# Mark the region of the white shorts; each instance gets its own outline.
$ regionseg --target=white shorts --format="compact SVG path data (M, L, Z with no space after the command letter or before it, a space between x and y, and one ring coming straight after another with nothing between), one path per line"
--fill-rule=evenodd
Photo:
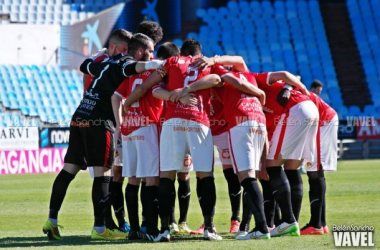
M316 158L312 163L308 162L307 165L307 171L319 171L319 166L318 161L322 166L324 171L331 171L333 172L337 170L337 137L338 133L339 119L337 115L328 123L320 127L319 138L317 136L317 143L319 143L319 147L313 153L320 155L319 159ZM318 149L321 152L318 154Z
M214 146L217 148L219 154L219 158L223 166L224 165L232 165L232 160L231 160L229 147L228 140L228 132L225 132L218 135L212 136Z
M123 168L122 173L123 177L135 177L139 178L150 177L155 177L159 176L159 153L158 134L158 130L156 124L150 124L150 126L142 127L134 131L127 136L122 135L123 161Z
M181 171L185 170L183 162L188 153L191 157L194 170L198 172L211 172L213 168L213 146L210 128L202 124L197 122L179 118L173 118L164 122L162 128L160 139L160 171Z
M241 172L247 170L260 170L260 162L266 139L267 133L265 125L256 121L249 120L234 127L230 129L229 134L229 146L231 154L233 168L235 173Z
M193 161L190 155L188 154L187 153L183 161L183 165L182 169L177 171L177 172L184 173L188 173L192 171L193 169Z
M318 124L319 114L316 105L311 101L304 101L292 107L289 111L281 116L280 120L275 129L270 144L269 152L266 158L271 160L278 159L279 155L281 154L282 159L291 159L298 160L305 159L311 162L314 160L314 152L316 145L316 136L318 129Z

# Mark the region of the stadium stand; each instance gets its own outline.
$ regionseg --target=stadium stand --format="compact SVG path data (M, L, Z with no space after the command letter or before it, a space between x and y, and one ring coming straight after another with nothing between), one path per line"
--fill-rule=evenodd
M257 72L279 70L285 69L301 76L304 83L308 85L316 78L327 84L321 98L337 109L344 107L340 93L334 67L329 48L319 7L318 1L312 0L310 1L274 1L273 5L270 1L250 1L229 2L227 6L218 9L212 8L205 10L200 8L197 12L197 16L202 19L205 24L200 29L199 34L192 32L187 37L193 37L199 40L203 45L205 55L226 54L243 56L251 71Z
M34 24L47 24L70 25L83 20L92 16L96 13L124 1L120 0L75 0L71 1L59 0L0 0L0 14L9 14L11 22ZM7 24L7 22L3 22L3 24Z
M367 51L367 57L374 58L367 62L365 56L361 58L374 105L353 106L345 107L341 92L334 65L320 9L320 4L317 0L303 1L290 1L275 0L273 1L231 1L224 7L219 8L199 9L196 14L203 21L204 25L200 27L199 33L189 32L186 37L193 37L200 40L203 45L205 55L223 54L240 55L244 57L251 71L259 72L285 69L302 77L302 81L309 87L313 79L319 79L326 85L320 97L337 110L342 120L348 115L368 115L380 117L380 70L374 60L380 61L380 57L375 47L379 47L378 35L380 30L380 16L376 9L380 7L380 0L365 0L363 6L360 0L360 8L357 0L349 0L347 4L351 5L351 9L355 9L355 13L366 11L372 14L365 18L369 26L366 32L371 38L371 42L362 42L363 33L362 24L356 21L354 29L360 33L354 35L359 47ZM183 42L177 38L174 42L179 45ZM369 51L373 53L368 55Z
M370 90L369 90L356 40L354 34L349 16L349 12L345 1L335 0L337 1L320 1L320 6L326 31L327 38L330 45L331 55L333 59L337 77L340 88L343 102L346 107L353 106L358 106L362 110L365 105L372 105L372 100ZM352 98L352 93L355 93L356 98Z
M4 108L11 110L20 110L23 116L32 117L39 117L42 123L54 123L65 127L69 121L79 102L83 91L83 85L81 77L77 70L63 70L58 66L30 65L0 65L0 100ZM6 113L3 117L4 123L9 117Z
M362 62L369 89L371 90L372 98L374 105L365 106L364 111L364 115L369 115L380 111L380 50L379 52L380 44L379 34L380 30L380 14L378 10L380 9L380 0L360 0L360 5L358 0L348 0L347 5L354 33L356 39Z
M380 117L380 54L379 49L380 13L374 10L380 9L380 0L356 0L348 0L347 4L360 54L374 105L366 105L362 110L357 106L344 107L340 89L320 9L320 3L316 0L285 1L281 0L264 1L231 1L225 6L218 8L198 9L196 15L204 22L198 32L188 32L187 37L195 37L202 43L205 56L228 54L243 56L251 71L257 72L279 70L287 70L302 77L302 81L308 86L315 79L320 79L325 85L321 97L337 111L342 120L348 115L368 115ZM20 117L37 117L44 125L52 120L69 119L80 99L82 91L82 80L77 70L64 70L59 66L15 65L0 65L0 103L4 110L19 110ZM107 1L103 0L0 0L0 12L10 15L11 21L25 22L29 24L50 24L69 25L87 18L100 11L120 2L120 0ZM16 117L17 113L9 115L5 111L1 115L0 125L10 117ZM173 41L180 46L183 40L177 38Z

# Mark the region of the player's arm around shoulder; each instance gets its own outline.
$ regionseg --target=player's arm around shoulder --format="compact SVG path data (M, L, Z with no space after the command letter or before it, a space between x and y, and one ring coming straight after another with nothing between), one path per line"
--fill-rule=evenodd
M173 98L175 102L178 102L181 98L199 90L208 89L215 87L221 87L223 83L222 82L220 76L216 74L209 74L194 82L188 85L183 88L178 92L174 92L171 98Z
M135 68L138 73L141 73L148 70L154 70L159 68L165 61L159 60L151 60L153 61L142 62L138 62L135 67Z
M161 87L159 87L154 89L153 89L152 93L155 98L166 101L176 102L175 95L176 97L176 93L180 92L182 90L180 89L172 91L171 92ZM197 105L198 103L198 101L196 97L195 97L193 93L189 94L180 98L179 101L180 102L183 104L188 105Z
M162 65L163 65L165 61L160 60L144 61L137 61L129 55L127 55L120 60L119 66L121 67L121 71L125 78L126 77L127 77L141 73L148 70L153 70L157 69Z
M308 96L310 95L307 89L303 83L299 80L299 78L287 71L279 71L275 72L271 72L269 76L268 83L271 84L273 83L281 80L297 88L304 94Z
M89 74L93 76L98 72L101 67L100 63L101 59L99 62L96 62L97 58L102 57L105 55L106 55L107 50L108 49L104 48L100 50L95 54L91 56L92 57L86 59L80 66L80 71L85 74ZM106 56L104 57L109 57L107 56Z
M266 100L266 96L264 92L260 89L249 82L243 77L244 78L239 78L232 74L229 73L222 76L223 81L227 82L234 87L240 91L244 92L245 93L251 94L258 97L260 101L261 104L264 105ZM255 78L252 78L251 81L255 81Z
M248 72L249 70L244 60L241 56L231 56L227 55L221 56L216 55L216 56L209 58L204 56L199 58L191 64L191 66L199 68L203 68L210 67L216 64L227 65L232 65L235 71L244 72Z
M124 110L127 111L132 104L137 101L145 95L148 90L158 83L162 81L162 78L160 74L156 71L155 71L140 85L136 87L126 100L124 104Z
M182 96L183 96L192 92L195 92L199 90L212 88L214 87L221 86L222 84L222 82L220 76L216 74L210 74L208 75L207 75L193 83L184 87L182 90Z

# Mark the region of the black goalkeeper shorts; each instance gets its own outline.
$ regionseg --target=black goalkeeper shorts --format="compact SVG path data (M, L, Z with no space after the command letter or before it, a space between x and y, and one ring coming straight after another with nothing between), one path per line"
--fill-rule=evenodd
M114 158L113 133L101 126L97 126L83 127L70 125L70 131L69 144L67 152L64 159L64 162L74 164L80 166L84 171L88 166L95 167L104 167L111 168Z

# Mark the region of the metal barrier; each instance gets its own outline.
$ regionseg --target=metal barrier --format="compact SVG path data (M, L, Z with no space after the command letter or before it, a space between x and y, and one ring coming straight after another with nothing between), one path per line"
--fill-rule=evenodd
M345 139L341 139L343 140L338 140L338 159L344 160L345 159L371 159L380 158L380 140L363 140Z

